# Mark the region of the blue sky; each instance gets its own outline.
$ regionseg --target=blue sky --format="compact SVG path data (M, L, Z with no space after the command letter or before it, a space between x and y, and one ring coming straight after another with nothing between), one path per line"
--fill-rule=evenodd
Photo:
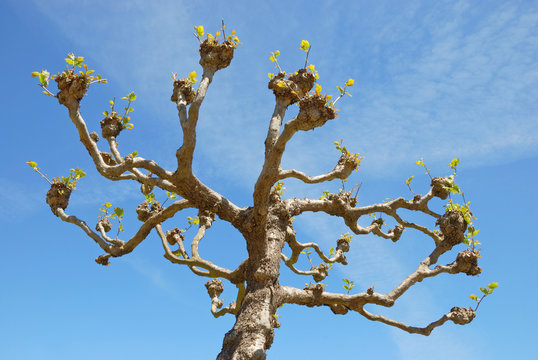
M133 116L134 130L119 137L120 148L154 160L171 169L181 137L175 106L170 100L172 71L184 76L193 70L201 73L192 26L201 24L214 33L223 17L229 29L235 29L242 42L230 67L217 73L201 110L194 170L203 181L242 207L250 204L252 189L263 159L263 141L275 101L267 86L267 72L274 72L268 52L279 49L281 66L291 72L302 66L305 57L298 44L305 38L313 45L309 60L317 66L323 90L336 95L336 86L354 77L353 97L340 100L338 118L313 131L297 134L284 155L283 166L315 174L331 170L339 156L332 142L343 137L346 147L366 157L349 184L362 182L359 201L363 205L409 194L404 179L415 174L414 190L425 193L429 179L413 162L422 157L435 175L449 175L448 164L453 157L460 158L459 181L479 221L483 274L472 278L462 275L440 276L416 285L391 309L368 309L421 327L457 306L471 306L468 295L494 280L501 286L481 304L476 319L466 327L448 323L425 338L369 321L356 314L335 317L328 309L287 306L280 310L281 323L268 359L307 358L311 359L368 357L376 359L538 358L536 295L536 203L538 199L538 5L529 1L388 1L207 2L183 1L4 1L0 5L1 66L4 80L0 90L2 127L0 149L4 159L0 182L3 259L0 263L0 359L81 359L214 358L221 348L223 334L234 324L230 316L213 320L204 281L181 267L167 262L154 233L138 249L104 268L93 261L102 252L81 230L54 217L44 201L47 185L24 164L33 159L51 177L64 174L76 165L88 170L72 197L68 211L93 224L104 201L126 208L126 238L139 226L134 209L143 199L135 184L110 183L98 177L64 109L54 99L43 96L29 73L46 67L52 74L62 69L67 52L85 56L88 65L109 79L109 84L92 86L81 107L88 126L94 131L110 99L135 91L138 95ZM340 291L343 277L353 280L360 292L374 283L377 291L390 291L432 250L430 241L408 230L397 244L373 237L354 238L346 267L336 266L327 279L329 291ZM244 241L229 225L217 220L200 247L201 254L221 265L234 268L245 255ZM295 221L300 241L317 241L327 250L346 228L339 219L306 214ZM285 197L320 197L322 190L338 190L337 182L313 187L287 180ZM281 284L301 286L312 279L298 278L283 268ZM164 227L185 227L187 211ZM225 284L224 298L233 299L232 285ZM455 250L440 260L446 264L455 258Z

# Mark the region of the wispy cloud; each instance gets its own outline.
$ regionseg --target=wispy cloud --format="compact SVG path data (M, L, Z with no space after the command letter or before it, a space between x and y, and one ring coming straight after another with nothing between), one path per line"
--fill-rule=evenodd
M160 268L156 265L151 263L150 261L139 256L132 256L123 260L125 262L129 265L139 274L143 277L147 279L155 287L172 295L178 295L177 286L170 281ZM177 298L181 301L180 297Z
M394 171L420 157L427 157L429 163L444 162L452 156L462 157L466 166L479 166L492 161L503 162L538 153L538 106L535 101L538 96L538 72L535 68L538 45L538 10L531 7L523 9L514 4L501 4L482 9L480 4L461 1L423 5L416 2L402 9L386 5L328 4L335 8L334 16L316 18L315 49L325 49L331 56L316 55L325 89L332 89L339 79L343 81L350 76L356 77L357 85L352 91L354 97L341 102L341 115L325 127L292 140L293 155L286 156L289 165L314 172L325 171L332 161L319 144L328 144L343 136L349 148L366 155L365 164L374 176L392 176ZM169 74L164 69L188 70L197 63L196 52L192 50L191 19L201 16L181 2L169 1L149 4L140 1L111 3L99 23L91 17L65 16L63 0L35 4L70 37L99 61L117 80L123 79L147 95L158 117L167 118L176 116L168 101L169 88L163 85ZM213 84L203 111L204 120L199 127L199 147L196 153L203 165L198 170L207 176L224 176L251 187L263 157L263 141L271 110L271 96L263 97L257 87L265 87L265 71L260 62L241 62L242 70L256 68L259 76L219 73L219 81ZM287 28L302 34L283 12L279 17L277 9L272 24L274 38L288 38ZM258 39L268 39L264 25L249 30L248 53L258 55L260 51L267 52ZM173 135L163 134L163 146L174 148L178 141L175 131ZM129 17L130 27L117 26L112 19ZM94 3L84 2L77 6L87 10L94 7ZM251 24L254 19L244 19L244 24ZM296 45L284 43L282 49ZM236 84L237 76L241 77L242 84Z
M0 178L0 196L2 205L0 208L0 217L5 220L8 219L12 221L16 219L21 219L21 214L25 214L28 215L37 210L45 201L45 194L37 191L29 187L25 188L18 182L3 178Z

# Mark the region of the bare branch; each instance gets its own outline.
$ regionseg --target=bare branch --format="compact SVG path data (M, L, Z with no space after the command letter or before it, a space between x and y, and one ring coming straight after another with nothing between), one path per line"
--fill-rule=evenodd
M431 323L427 326L423 328L416 327L410 326L398 321L393 320L383 316L377 315L372 314L367 311L362 307L358 307L356 311L368 319L374 321L378 321L386 324L392 326L399 328L409 333L414 333L429 336L433 329L444 324L444 323L450 319L449 314L445 315L438 320Z
M413 327L380 315L374 315L363 309L365 304L371 303L388 307L392 306L395 303L385 295L382 295L372 292L361 293L352 295L338 294L324 292L322 286L308 287L304 290L286 286L279 288L283 303L289 303L301 305L314 306L329 306L335 314L345 314L350 310L355 311L372 321L379 321L389 325L397 327L410 333L416 333L428 336L434 328L439 326L450 320L457 324L466 324L472 321L475 316L474 310L470 309L455 307L446 315L423 328Z
M286 241L292 250L292 254L289 259L285 254L281 254L281 258L284 262L286 266L290 268L295 273L299 275L309 275L313 276L316 282L323 280L328 274L328 266L324 264L331 264L337 262L347 265L347 260L343 253L349 250L349 244L347 247L339 239L337 242L337 249L335 253L332 257L327 257L321 250L318 244L313 242L305 243L301 243L296 240L295 231L289 226L287 230ZM308 248L313 248L324 263L313 267L307 271L303 271L298 269L293 265L297 262L302 251Z
M230 270L218 266L207 260L203 259L200 256L189 258L184 253L182 258L177 255L171 250L165 235L160 225L156 225L156 229L161 239L163 247L165 251L165 258L174 263L186 265L196 274L200 276L212 277L213 278L220 277L228 279L233 279L235 274ZM197 268L205 269L206 271L198 269Z
M55 209L54 213L62 220L77 225L89 236L106 252L115 257L121 256L131 252L143 241L154 227L167 219L172 217L178 211L190 207L188 200L180 200L175 202L165 209L158 213L151 215L131 238L131 239L126 242L116 239L112 239L105 235L102 237L96 233L83 221L74 216L67 215L63 209L59 207ZM102 226L99 224L101 234L103 234Z
M213 279L212 281L208 281L205 285L208 291L208 293L212 301L211 308L211 312L215 318L222 316L229 313L232 314L236 314L239 310L243 300L245 293L245 287L244 283L240 283L236 284L238 290L236 298L236 301L231 303L227 306L222 309L223 301L218 298L223 290L223 286L221 281L217 279Z
M188 118L186 115L186 102L183 96L178 97L177 103L178 111L183 132L183 145L177 150L176 155L178 164L177 173L181 176L192 174L192 159L196 143L196 127L199 113L199 109L205 97L208 88L212 80L215 70L204 68L203 75L194 100L190 105L188 112Z
M90 237L107 253L111 253L113 246L107 243L96 233L83 221L79 219L75 216L68 216L62 208L57 208L56 211L57 216L63 221L79 226L86 234Z
M110 147L118 164L110 166L106 164L101 153L98 148L96 142L91 139L85 122L80 113L80 106L78 102L73 101L68 104L69 116L77 128L81 141L89 153L99 173L110 180L122 180L129 179L144 182L148 180L139 172L135 171L135 168L142 168L158 176L161 179L152 180L153 185L173 191L174 188L168 180L172 178L172 174L158 166L154 161L149 161L139 157L133 159L129 157L123 159L117 150L115 140L111 138L108 139ZM123 174L128 171L134 172L131 174Z
M265 142L265 154L266 159L272 149L279 135L282 123L286 110L289 105L288 102L277 98L274 111L271 119L268 131Z

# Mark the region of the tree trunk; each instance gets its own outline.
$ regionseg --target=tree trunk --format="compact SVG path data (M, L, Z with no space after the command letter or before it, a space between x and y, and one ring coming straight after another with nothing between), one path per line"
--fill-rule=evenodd
M216 360L245 360L250 359L261 360L266 359L266 352L272 344L274 336L273 326L274 322L274 315L278 306L276 296L278 286L278 282L275 284L269 284L265 286L259 284L254 289L254 286L248 286L243 302L234 327L225 335L222 350Z
M284 245L287 226L289 218L283 208L280 198L272 198L268 213L263 219L255 215L250 219L250 223L242 233L246 239L249 256L249 264L247 268L247 284L246 293L236 318L236 322L233 328L225 335L221 352L216 360L247 360L251 359L260 360L266 359L266 352L273 343L274 333L273 328L276 323L274 316L281 301L278 294L280 285L278 281L282 249Z

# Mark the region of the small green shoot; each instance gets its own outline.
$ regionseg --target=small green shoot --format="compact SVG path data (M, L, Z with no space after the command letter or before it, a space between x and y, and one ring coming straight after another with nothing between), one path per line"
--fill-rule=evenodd
M492 294L494 290L494 289L498 287L498 282L493 282L489 284L488 284L487 288L480 288L480 292L481 291L483 295L479 298L474 294L471 294L469 297L473 300L477 302L477 304L474 310L476 312L480 304L485 297Z

